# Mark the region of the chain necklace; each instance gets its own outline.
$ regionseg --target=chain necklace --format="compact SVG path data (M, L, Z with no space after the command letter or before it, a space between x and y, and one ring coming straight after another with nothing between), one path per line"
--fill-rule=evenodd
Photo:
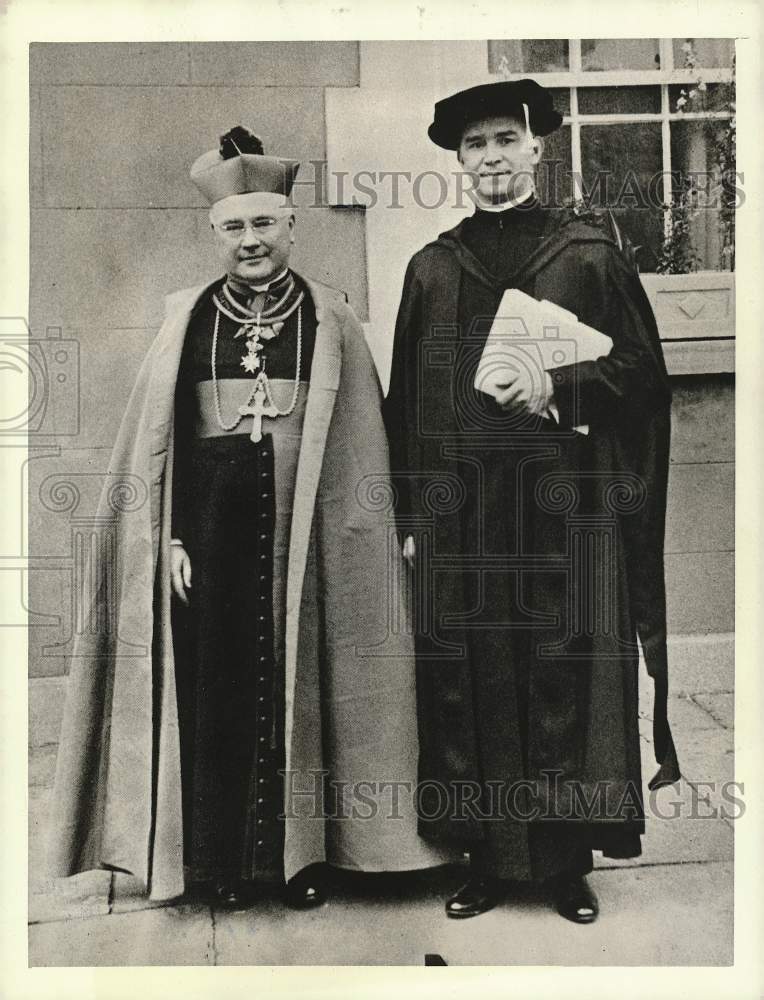
M287 416L294 411L299 397L302 338L302 312L300 304L302 297L302 292L295 306L298 310L297 319L297 338L296 367L293 392L290 404L285 410L281 410L275 405L263 363L244 404L238 408L238 417L228 424L223 420L216 363L217 346L220 314L222 310L218 307L215 317L211 355L211 367L215 410L218 424L223 431L233 431L245 416L253 416L253 425L250 438L255 444L262 439L262 418ZM257 330L260 323L260 313L257 313ZM258 334L254 332L254 340L258 340Z
M221 290L225 303L221 299L216 292L213 296L213 300L217 308L226 316L241 325L260 325L263 319L266 326L282 326L283 322L294 310L304 297L302 290L283 313L279 312L292 295L296 286L292 275L288 274L284 292L278 300L267 309L253 310L246 307L233 296L227 282L223 285ZM236 336L242 335L240 330Z
M302 303L305 294L302 290L284 310L284 305L293 294L296 287L293 276L289 272L285 282L281 283L284 291L280 298L267 309L251 310L241 304L231 293L226 283L222 288L225 304L217 294L213 294L213 302L219 312L240 326L233 339L246 335L246 353L242 356L240 364L247 373L254 374L261 364L259 355L263 348L263 342L272 339L280 333L285 321Z
M288 301L295 288L295 282L291 274L287 274L286 279L265 290L256 290L256 296L262 296L263 300L276 299L267 310L263 310L265 315L271 315L275 313ZM251 304L252 300L247 304L237 300L230 285L227 281L222 288L222 293L235 312L247 313L251 314L257 311ZM279 297L280 290L284 290Z

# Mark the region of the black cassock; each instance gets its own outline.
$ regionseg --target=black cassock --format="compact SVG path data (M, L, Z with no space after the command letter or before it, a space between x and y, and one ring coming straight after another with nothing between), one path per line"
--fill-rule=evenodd
M283 788L284 746L283 621L274 616L274 601L284 589L279 554L288 550L284 512L277 511L278 492L290 493L283 481L293 478L297 455L294 446L307 393L316 329L315 309L307 289L296 279L306 295L302 303L301 404L291 417L274 419L258 444L250 440L251 421L245 433L221 431L212 412L211 351L216 309L211 298L223 283L213 286L196 306L184 341L176 393L172 536L180 539L189 553L193 573L189 609L174 601L173 618L180 733L185 863L191 879L224 878L280 878L283 874ZM247 345L235 321L220 315L216 365L226 424L236 415L236 404L244 404L252 379L240 365ZM269 379L292 393L297 351L297 312L293 312L276 338L264 343L263 353Z
M566 212L545 210L535 201L500 213L478 212L414 256L409 264L396 329L390 388L385 405L399 529L415 537L414 603L420 736L420 830L425 837L463 843L486 872L506 878L535 880L566 870L587 872L593 848L613 857L637 856L644 827L638 724L638 635L656 685L655 748L661 766L655 786L677 780L678 767L665 712L667 681L663 547L669 442L670 390L654 319L637 275L608 234ZM573 364L569 346L560 344L560 366L550 371L559 417L511 417L473 386L476 367L503 294L510 287L556 303L614 340L609 358ZM572 429L588 424L588 435Z

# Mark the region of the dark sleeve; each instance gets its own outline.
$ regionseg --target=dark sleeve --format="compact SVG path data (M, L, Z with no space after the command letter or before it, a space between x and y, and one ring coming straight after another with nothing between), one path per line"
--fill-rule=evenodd
M417 346L421 333L421 289L414 265L410 262L407 269L396 323L389 389L383 404L382 410L388 442L392 480L395 492L395 510L397 521L411 515L411 487L409 476L416 468L417 390Z
M584 279L581 284L581 307L577 313L581 320L611 337L613 344L610 354L600 359L563 366L550 371L555 401L559 411L561 424L568 427L622 418L626 420L638 417L645 408L664 401L668 392L668 383L655 319L637 273L621 260L616 249L605 246L585 264Z

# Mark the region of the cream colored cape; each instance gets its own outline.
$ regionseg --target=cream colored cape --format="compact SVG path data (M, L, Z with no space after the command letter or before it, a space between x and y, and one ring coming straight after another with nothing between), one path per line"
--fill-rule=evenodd
M417 778L417 748L413 646L410 636L388 634L401 609L400 582L400 553L385 510L389 507L387 445L380 413L381 389L360 325L340 293L306 279L316 309L318 325L296 479L287 581L286 636L286 787L311 791L321 770L345 789L340 818L315 817L314 796L297 796L287 803L284 862L287 879L314 860L365 871L404 870L442 864L449 856L418 838L411 790ZM116 586L109 588L101 571L91 587L103 627L81 637L71 664L53 799L50 861L53 874L63 876L102 867L132 872L146 885L152 899L175 898L184 888L179 740L170 613L169 557L174 399L179 360L191 313L208 286L184 290L168 298L167 316L139 372L112 454L110 474L138 476L148 487L148 501L133 505L112 488L102 498L100 515L115 519Z

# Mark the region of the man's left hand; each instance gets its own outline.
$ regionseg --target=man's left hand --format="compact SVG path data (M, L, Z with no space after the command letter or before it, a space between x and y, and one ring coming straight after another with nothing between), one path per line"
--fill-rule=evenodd
M519 372L507 386L501 389L496 397L497 404L504 410L511 413L525 412L529 414L537 415L545 413L553 399L553 390L551 378L548 372L543 372L541 378L524 369Z

